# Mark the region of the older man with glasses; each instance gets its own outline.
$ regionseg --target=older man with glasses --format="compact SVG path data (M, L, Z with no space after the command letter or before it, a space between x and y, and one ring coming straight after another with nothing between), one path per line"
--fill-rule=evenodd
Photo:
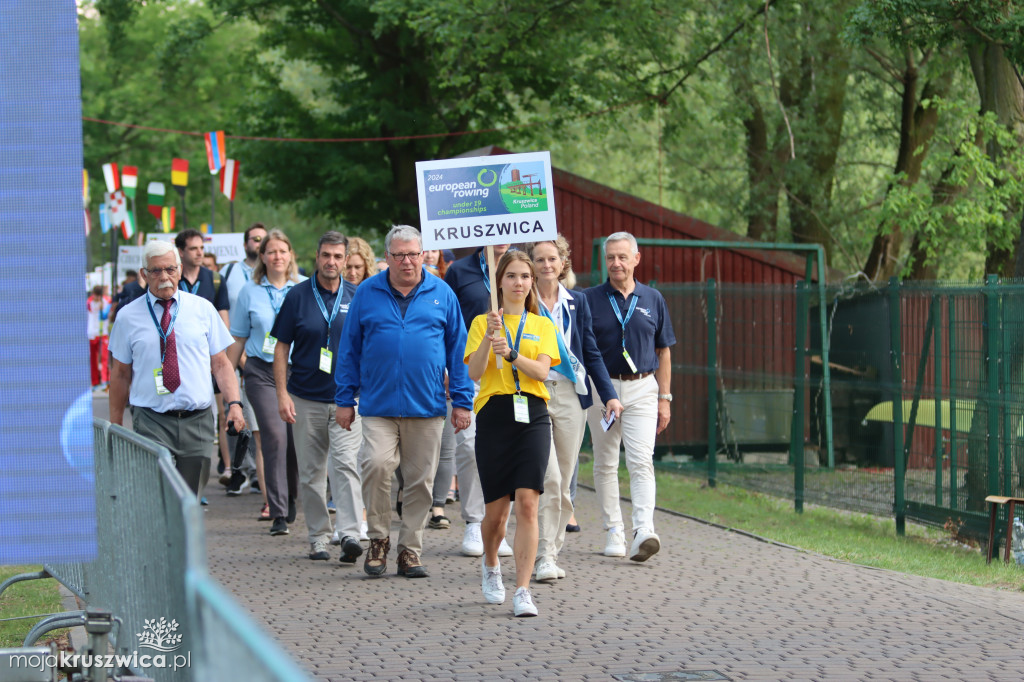
M402 525L398 537L398 574L411 578L427 577L427 571L421 562L423 529L431 506L433 480L438 462L442 430L447 413L445 375L449 376L449 391L453 403L452 422L457 432L469 427L473 390L462 357L467 335L459 304L452 290L437 277L429 276L423 266L422 244L419 231L409 226L396 226L386 235L385 246L388 269L366 280L358 289L350 307L339 350L336 374L336 422L347 430L355 417L356 395L362 420L363 448L360 459L370 542L363 570L372 577L385 573L390 545L391 481L396 469L400 469L404 481Z
M177 249L169 242L155 241L146 245L144 252L147 293L123 307L112 330L110 349L114 359L109 394L111 423L121 424L130 397L134 431L168 447L178 471L190 488L198 494L204 469L209 465L209 450L214 434L213 414L210 410L214 397L210 376L211 371L219 383L227 402L227 419L239 429L245 428L238 385L225 351L233 339L211 303L199 296L180 290L181 260Z

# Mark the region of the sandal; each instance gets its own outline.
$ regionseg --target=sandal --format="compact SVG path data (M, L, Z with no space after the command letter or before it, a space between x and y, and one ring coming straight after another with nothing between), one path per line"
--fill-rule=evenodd
M266 502L262 507L261 511L259 515L258 520L263 521L267 521L271 520L269 506Z

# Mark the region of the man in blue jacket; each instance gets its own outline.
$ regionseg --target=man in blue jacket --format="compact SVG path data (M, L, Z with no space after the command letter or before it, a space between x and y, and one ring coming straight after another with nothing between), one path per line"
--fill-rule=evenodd
M474 390L462 358L467 335L458 300L448 285L424 271L420 232L409 226L394 226L384 240L388 269L368 279L356 290L344 328L336 368L336 422L347 430L354 419L357 394L363 437L361 472L370 543L363 570L372 577L384 574L390 545L391 480L396 468L400 468L404 482L402 523L398 538L398 574L411 578L428 576L421 562L422 533L432 502L432 485L439 458L442 429L447 410L444 380L446 372L453 406L452 422L457 432L469 427Z

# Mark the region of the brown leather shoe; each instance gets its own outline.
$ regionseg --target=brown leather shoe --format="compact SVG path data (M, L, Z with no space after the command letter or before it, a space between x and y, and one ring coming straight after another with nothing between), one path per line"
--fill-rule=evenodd
M408 549L404 549L399 553L397 574L409 578L421 578L429 576L426 570L421 564L417 555L412 551Z
M390 549L390 538L383 539L371 539L370 544L364 564L364 571L369 575L375 577L381 576L386 571L387 555Z

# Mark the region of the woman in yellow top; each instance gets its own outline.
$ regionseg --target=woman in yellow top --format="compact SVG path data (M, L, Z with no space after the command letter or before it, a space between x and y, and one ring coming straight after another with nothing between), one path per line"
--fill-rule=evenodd
M485 516L481 527L484 546L482 566L482 590L489 603L504 603L505 594L497 551L504 536L510 500L514 500L517 520L514 548L517 587L513 601L515 616L534 616L538 613L528 589L538 544L538 505L550 452L551 424L546 405L549 395L543 383L552 364L560 361L555 328L549 319L539 315L533 263L524 252L509 250L500 259L495 274L499 310L475 317L469 332L465 357L470 377L481 385L474 404L477 426L475 453L485 504ZM496 367L495 356L503 358L501 370Z

